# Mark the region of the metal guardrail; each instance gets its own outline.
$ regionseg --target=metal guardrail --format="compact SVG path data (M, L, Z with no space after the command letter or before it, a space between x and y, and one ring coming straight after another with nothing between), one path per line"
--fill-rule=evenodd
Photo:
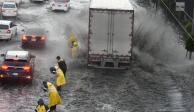
M185 28L184 26L176 16L166 4L163 0L160 0L161 5L165 6L164 7L164 9L165 7L168 12L177 23L181 29L187 36L186 39L187 37L191 38L194 42L194 39L191 35ZM188 15L187 14L187 16L188 16ZM190 17L189 16L189 18L190 18Z

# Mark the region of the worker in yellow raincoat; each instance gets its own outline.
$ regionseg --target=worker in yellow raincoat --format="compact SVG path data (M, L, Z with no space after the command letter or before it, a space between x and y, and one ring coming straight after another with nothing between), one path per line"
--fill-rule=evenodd
M45 81L43 83L44 87L48 89L48 106L50 110L50 112L55 112L56 110L56 106L59 104L61 104L61 99L55 87L52 83Z
M73 59L77 58L78 54L78 43L77 42L73 42L73 45L71 49L71 52L72 56L71 54L72 58L75 58Z
M54 67L51 67L50 70L51 73L56 75L56 86L58 91L60 92L61 90L61 86L66 84L66 79L63 72L59 67L58 64Z
M77 58L78 54L78 51L79 47L78 46L78 42L77 38L76 38L74 33L71 33L69 38L68 41L68 46L70 49L70 53L72 58Z
M61 91L61 86L66 84L66 79L65 79L63 71L60 69L58 65L56 65L55 68L56 70L56 74L55 72L56 76L56 82L57 90L60 91Z
M48 106L44 104L43 98L42 100L41 97L38 101L38 105L36 107L35 112L47 112L48 108Z

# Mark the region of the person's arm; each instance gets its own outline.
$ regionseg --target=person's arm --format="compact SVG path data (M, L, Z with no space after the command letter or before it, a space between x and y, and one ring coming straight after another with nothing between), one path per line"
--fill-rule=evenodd
M46 111L50 110L49 109L48 105L44 104Z
M35 110L33 111L37 112L37 109L38 105L37 105Z

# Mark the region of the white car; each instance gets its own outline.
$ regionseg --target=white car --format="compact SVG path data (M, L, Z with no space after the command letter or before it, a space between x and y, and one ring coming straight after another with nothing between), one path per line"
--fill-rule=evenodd
M0 0L1 5L3 2L14 2L18 5L22 3L22 0Z
M11 21L4 20L0 20L0 40L11 40L11 38L13 38L16 34L17 36L17 26Z
M46 0L29 0L32 2L44 2Z
M17 6L15 2L3 2L1 10L2 12L2 16L5 17L16 17L18 14L18 10Z
M70 0L52 0L50 3L51 8L54 12L54 10L59 10L68 11L70 7Z

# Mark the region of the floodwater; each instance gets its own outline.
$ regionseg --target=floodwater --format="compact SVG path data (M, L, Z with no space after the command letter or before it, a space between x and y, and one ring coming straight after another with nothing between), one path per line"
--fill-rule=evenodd
M22 50L19 39L22 32L21 30L30 27L42 27L47 31L48 37L46 48L40 50L34 49L24 49L31 51L36 57L36 65L33 84L31 85L9 84L1 84L0 91L0 108L1 112L32 112L37 104L37 100L41 97L47 102L47 94L41 89L43 80L54 82L55 77L49 73L49 67L54 65L56 62L55 57L58 55L63 56L67 63L68 67L67 75L68 83L63 89L61 95L63 100L62 104L57 107L58 112L140 112L190 112L194 111L193 104L194 106L193 95L194 89L193 85L194 79L193 75L194 71L192 68L194 67L193 61L185 58L185 53L184 46L178 42L178 35L175 27L172 23L168 22L161 11L155 12L155 10L149 7L145 8L138 5L134 2L135 12L134 54L134 59L130 70L124 71L96 70L86 68L86 60L74 60L69 57L67 45L67 39L71 31L74 32L80 42L83 52L86 48L85 40L87 40L88 10L89 0L72 0L71 4L72 8L67 12L53 12L48 8L48 4L31 3L27 2L21 5L18 18L15 22L18 24L18 36L14 39L8 42L0 41L0 47L1 51L12 50Z

